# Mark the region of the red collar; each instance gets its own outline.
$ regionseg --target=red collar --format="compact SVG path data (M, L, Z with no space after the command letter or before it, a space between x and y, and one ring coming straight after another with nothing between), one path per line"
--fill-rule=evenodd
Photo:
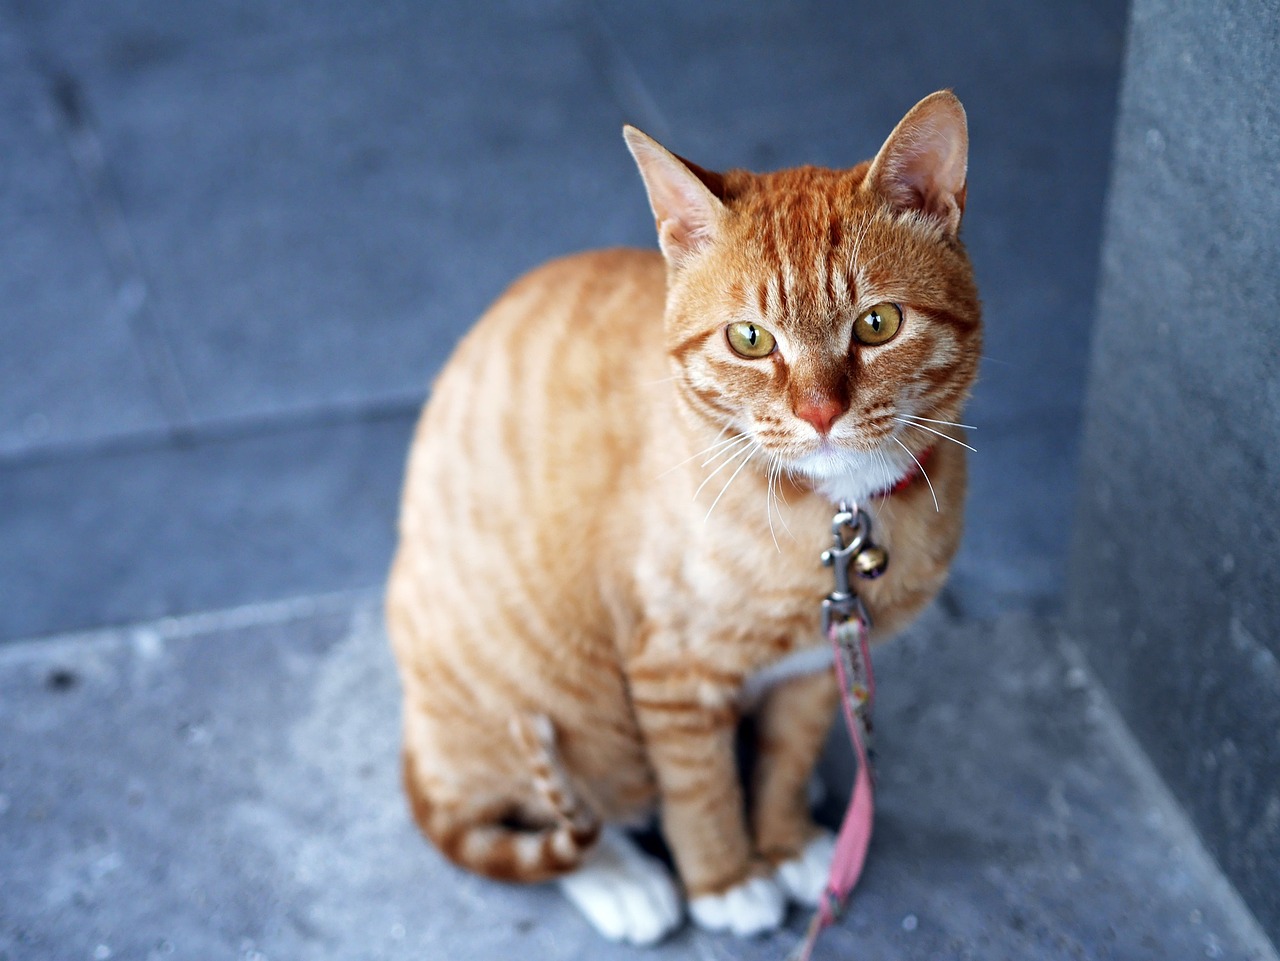
M923 475L923 466L932 455L934 448L930 447L923 450L915 457L911 466L905 475L890 487L883 489L872 495L872 499L882 499L904 491Z

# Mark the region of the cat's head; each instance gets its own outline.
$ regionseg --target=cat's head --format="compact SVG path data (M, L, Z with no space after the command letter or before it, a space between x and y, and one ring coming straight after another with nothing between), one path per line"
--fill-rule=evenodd
M765 174L707 171L673 154L639 131L629 127L624 134L645 181L669 271L666 335L682 406L699 422L760 445L750 460L806 477L832 499L860 500L907 474L913 459L939 439L929 432L957 419L975 378L981 348L980 308L969 262L958 236L966 191L967 131L964 109L952 93L943 90L920 101L899 124L874 158L846 171L808 167Z

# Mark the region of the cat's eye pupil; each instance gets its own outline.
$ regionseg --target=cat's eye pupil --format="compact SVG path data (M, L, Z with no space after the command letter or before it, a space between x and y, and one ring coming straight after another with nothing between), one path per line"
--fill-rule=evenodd
M853 327L853 335L855 340L864 345L875 346L886 343L898 333L903 321L903 311L897 304L887 302L876 305L858 316Z
M754 359L768 356L775 349L776 341L769 331L750 322L737 322L729 325L726 330L728 341L733 350L741 356Z

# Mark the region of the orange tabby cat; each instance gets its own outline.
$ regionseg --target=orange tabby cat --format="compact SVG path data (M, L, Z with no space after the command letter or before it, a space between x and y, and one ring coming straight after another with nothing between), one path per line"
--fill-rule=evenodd
M843 172L809 167L766 174L709 172L676 156L634 128L624 131L656 216L661 251L610 250L556 260L516 282L468 334L438 378L411 449L386 613L404 689L404 780L414 816L426 835L454 862L493 878L522 881L558 878L567 896L610 938L650 944L679 923L685 896L695 923L748 934L779 926L788 899L812 906L822 889L833 840L809 818L806 786L838 701L817 617L832 575L819 564L836 499L862 502L893 562L883 578L858 584L881 640L907 623L940 589L960 534L966 470L962 446L938 440L954 427L974 380L980 349L980 309L969 262L958 237L965 196L967 129L960 101L943 90L909 111L873 160ZM680 878L637 849L616 826L643 821L657 811ZM746 804L733 752L736 724L747 709L756 711L759 755ZM928 476L885 499L872 497L913 474L929 447Z

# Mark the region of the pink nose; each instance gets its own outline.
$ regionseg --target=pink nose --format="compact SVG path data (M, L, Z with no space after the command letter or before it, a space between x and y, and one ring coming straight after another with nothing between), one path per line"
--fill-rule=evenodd
M847 410L847 406L830 397L804 400L796 406L794 411L796 416L810 423L819 433L824 435L828 433L836 419Z

